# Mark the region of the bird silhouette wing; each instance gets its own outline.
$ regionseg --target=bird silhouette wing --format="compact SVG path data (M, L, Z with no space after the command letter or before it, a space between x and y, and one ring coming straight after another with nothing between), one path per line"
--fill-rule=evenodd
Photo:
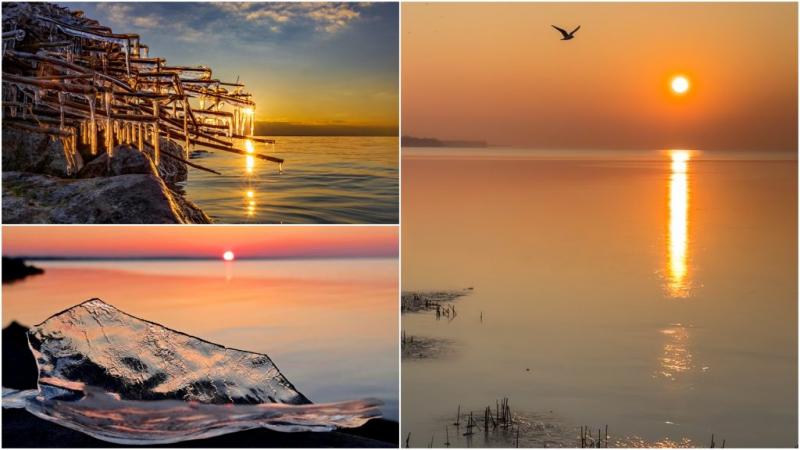
M575 34L573 33L575 33L581 28L580 24L578 27L574 29L571 33L568 34L573 35Z
M563 29L558 27L554 25L550 25L554 28L560 32L563 36L564 37L568 37L569 35L569 33Z

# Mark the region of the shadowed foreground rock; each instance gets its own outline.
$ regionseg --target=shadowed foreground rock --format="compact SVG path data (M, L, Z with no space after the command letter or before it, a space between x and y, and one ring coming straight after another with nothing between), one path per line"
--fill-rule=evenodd
M43 274L45 270L34 266L26 264L24 260L17 258L2 257L3 266L2 267L2 283L9 283L23 279L29 276Z
M127 174L157 174L167 184L173 186L177 183L186 180L188 172L185 163L165 155L170 154L180 158L184 157L182 147L167 139L162 138L160 145L161 158L158 167L153 162L153 148L147 145L144 152L140 152L132 145L123 144L115 147L114 156L110 158L104 153L93 159L83 167L78 174L78 178L86 178L116 176Z
M22 171L62 177L68 177L76 174L68 172L68 166L62 143L45 134L22 131L15 129L2 128L2 163L4 171ZM76 172L80 170L84 165L82 156L79 152L76 156Z
M211 219L179 192L176 183L187 180L188 169L185 163L168 155L184 158L183 147L164 137L160 141L161 162L157 167L153 162L153 148L147 144L142 153L131 145L122 144L115 147L113 157L109 159L106 153L91 155L83 145L74 155L75 165L71 172L62 142L45 134L4 128L2 134L3 189L2 196L4 223L127 223L131 224L192 223L211 223Z
M210 218L192 203L170 190L160 178L153 174L126 174L117 176L82 179L68 179L22 172L3 172L3 194L2 198L4 223L129 223L133 224L186 223L211 223Z

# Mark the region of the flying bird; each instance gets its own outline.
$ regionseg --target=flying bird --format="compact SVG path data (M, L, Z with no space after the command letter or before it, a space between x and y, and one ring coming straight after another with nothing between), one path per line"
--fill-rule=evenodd
M554 25L550 25L554 28L559 31L562 35L563 36L561 40L570 40L574 38L574 34L580 29L580 25L571 32L567 32L567 31Z

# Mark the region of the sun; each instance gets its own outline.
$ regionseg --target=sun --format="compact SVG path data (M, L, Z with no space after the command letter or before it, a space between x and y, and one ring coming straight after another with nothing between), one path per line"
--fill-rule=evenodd
M225 251L223 254L223 259L226 261L233 261L235 257L233 252L231 251Z
M682 95L689 91L690 86L690 82L685 76L679 75L672 78L671 83L671 88L674 93L678 95Z

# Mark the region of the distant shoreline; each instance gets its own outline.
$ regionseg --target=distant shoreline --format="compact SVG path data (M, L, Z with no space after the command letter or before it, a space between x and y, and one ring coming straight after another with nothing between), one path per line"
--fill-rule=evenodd
M12 258L26 261L49 262L79 262L112 261L127 262L136 261L147 262L170 261L223 261L218 257L165 256L147 257L126 256L118 257L88 256L83 257L79 256L23 256ZM298 256L288 256L240 257L232 262L241 261L272 261L295 260L318 260L341 259L391 259L396 258L396 255L302 255Z
M454 148L486 148L490 146L486 141L478 140L442 140L435 138L424 138L409 136L401 136L401 147L431 147Z

